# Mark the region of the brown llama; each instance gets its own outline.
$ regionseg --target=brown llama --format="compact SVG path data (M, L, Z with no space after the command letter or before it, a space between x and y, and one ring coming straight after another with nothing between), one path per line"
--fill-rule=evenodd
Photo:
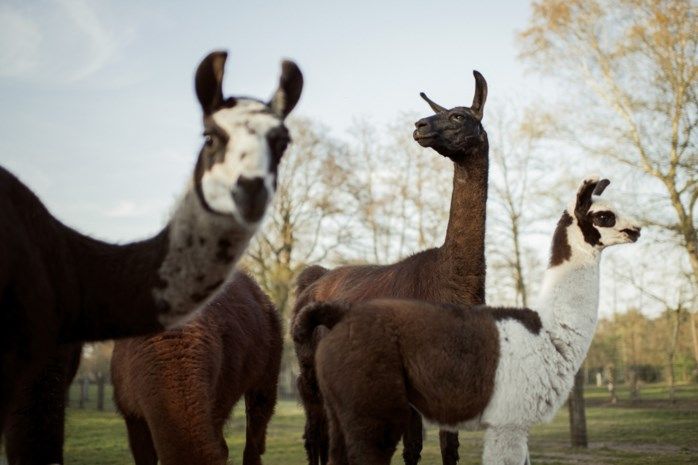
M136 465L154 465L159 461L163 465L223 465L227 462L228 450L223 433L223 427L233 407L244 394L247 422L243 465L261 464L260 456L264 453L266 428L275 407L280 363L283 343L280 322L275 307L252 279L239 271L235 277L195 319L181 328L146 337L140 337L116 342L112 360L112 376L116 406L126 421L129 443Z
M311 304L299 313L293 329L294 341L310 340L317 325L323 325L327 333L319 342L316 354L316 370L330 425L330 464L335 465L388 465L414 408L426 418L446 428L485 428L483 465L521 465L529 463L527 437L530 426L550 420L569 395L575 374L584 360L596 327L599 295L599 269L601 252L609 246L637 241L641 230L637 222L620 214L612 205L598 197L610 181L591 177L582 182L575 199L563 213L553 236L550 266L545 274L539 300L534 310L479 306L471 307L401 299L380 299L350 304L328 302Z
M456 107L449 110L431 101L424 93L420 94L430 105L436 115L418 120L413 136L420 145L432 148L454 162L453 191L445 240L442 246L423 251L391 265L343 266L330 271L319 266L309 267L299 275L297 289L297 298L293 313L294 319L302 308L312 302L331 301L357 302L380 297L399 297L466 305L483 304L485 297L485 224L488 176L488 137L481 123L487 94L487 83L479 72L474 71L476 84L472 107ZM327 463L328 445L327 421L314 369L314 355L317 342L322 337L323 329L319 327L313 337L295 344L300 370L298 388L306 414L305 445L309 463L313 465ZM414 410L404 436L404 460L407 465L414 465L419 461L422 447L422 419ZM454 465L458 462L458 437L456 432L440 431L440 439L443 464Z
M284 119L299 100L303 77L295 64L284 61L279 89L268 104L247 98L224 98L222 88L226 52L213 52L202 61L195 74L195 90L203 112L204 141L191 177L164 230L149 239L120 246L92 239L60 223L47 210L36 196L14 176L0 167L0 285L0 430L5 438L6 451L10 464L33 464L62 463L63 431L66 389L74 376L82 342L150 334L185 322L215 294L227 280L261 221L275 190L278 165L289 140Z

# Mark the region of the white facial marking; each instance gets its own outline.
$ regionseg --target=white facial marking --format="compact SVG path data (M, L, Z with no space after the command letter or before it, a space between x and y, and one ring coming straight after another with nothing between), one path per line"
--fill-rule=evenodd
M212 115L214 122L230 136L225 151L224 161L216 164L203 174L201 182L203 194L210 208L221 213L232 214L239 223L246 224L231 194L240 178L262 178L270 200L274 193L274 174L270 171L271 151L266 138L267 132L283 123L263 104L252 100L241 99L234 107L220 109Z

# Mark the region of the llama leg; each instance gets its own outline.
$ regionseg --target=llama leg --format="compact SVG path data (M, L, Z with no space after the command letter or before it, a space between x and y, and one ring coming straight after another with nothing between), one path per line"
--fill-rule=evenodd
M273 413L276 403L276 383L270 383L269 387L258 391L252 390L245 393L246 415L247 419L246 436L246 443L243 456L243 465L261 465L261 456L265 451L265 443L267 427Z
M329 437L329 465L348 465L348 460L346 446L343 432L338 418L331 405L326 405L328 423Z
M141 418L131 417L126 417L125 419L128 435L128 441L136 465L157 465L157 456L150 430L145 420Z
M327 422L322 399L314 377L310 376L308 372L302 370L298 378L297 383L298 389L306 415L306 421L304 431L304 446L306 450L309 465L316 465L320 464L325 465L327 462L327 453L329 440L327 436Z
M195 464L218 465L226 465L228 456L228 448L223 436L222 425L214 419L208 407L211 396L210 392L204 389L198 390L189 386L189 403L157 398L160 402L148 405L144 415L147 421L160 465L188 465Z
M492 427L487 429L484 440L483 465L526 465L528 454L527 437L527 429L516 427Z
M409 409L405 408L403 412L394 412L390 413L382 412L374 417L369 415L364 416L344 415L339 425L344 433L344 440L346 445L348 464L353 465L389 465L404 431L404 426L410 417Z
M415 465L420 461L423 444L423 426L421 414L413 408L410 411L410 416L403 438L403 457L405 465Z
M63 352L59 351L41 367L41 371L25 378L18 386L18 391L7 421L5 435L7 456L9 464L34 464L63 463L64 422L65 418L65 402L67 385L66 360Z
M459 460L458 448L459 448L458 432L443 431L439 431L440 447L441 448L442 460L443 465L456 465Z

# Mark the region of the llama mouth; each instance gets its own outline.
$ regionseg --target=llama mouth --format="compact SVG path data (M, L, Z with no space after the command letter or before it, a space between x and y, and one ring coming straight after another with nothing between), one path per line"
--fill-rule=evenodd
M414 140L418 142L419 144L424 146L426 144L430 141L434 140L437 136L437 134L432 132L433 133L423 134L418 132L418 130L413 131L413 136Z
M238 210L245 221L252 223L258 222L264 215L269 198L270 197L262 178L247 178L241 177L238 181L236 187L232 190L231 194Z

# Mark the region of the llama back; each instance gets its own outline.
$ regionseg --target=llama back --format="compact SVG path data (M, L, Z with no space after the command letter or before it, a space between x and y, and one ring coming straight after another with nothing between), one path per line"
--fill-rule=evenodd
M434 301L452 301L453 297L444 295L433 285L436 272L435 260L439 249L431 249L418 253L396 263L388 265L352 265L339 267L322 273L315 273L312 266L308 271L320 276L303 288L299 277L298 294L293 314L294 318L305 305L314 302L330 300L352 303L377 298L402 297Z

